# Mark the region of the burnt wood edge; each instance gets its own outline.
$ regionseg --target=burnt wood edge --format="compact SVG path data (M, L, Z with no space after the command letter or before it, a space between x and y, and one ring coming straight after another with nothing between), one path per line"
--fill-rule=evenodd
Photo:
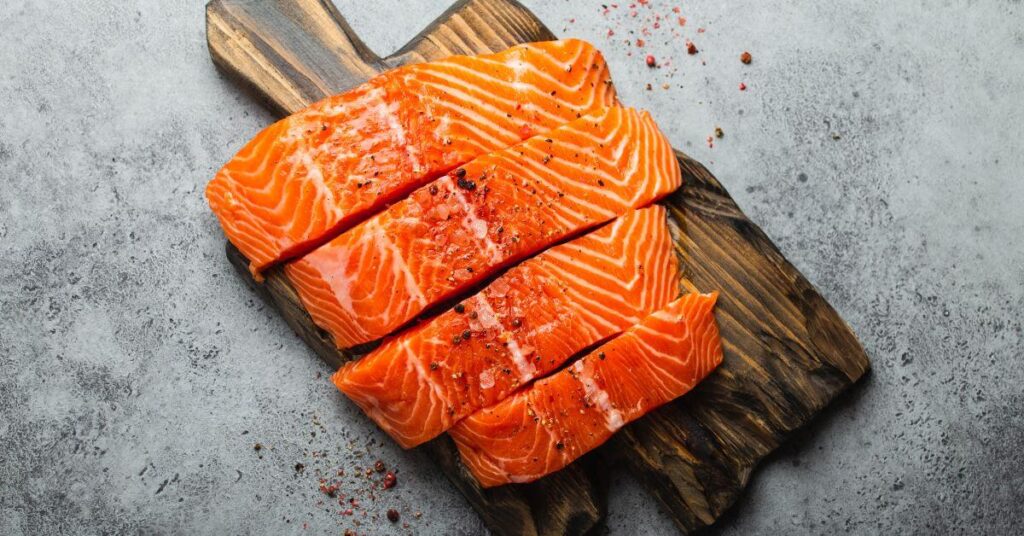
M705 215L705 219L728 219L730 225L738 227L743 236L775 269L791 278L795 293L788 298L800 305L807 323L807 334L820 336L809 337L817 354L829 358L825 361L839 370L850 383L854 382L870 369L870 361L852 329L801 272L787 260L760 227L749 220L726 190L704 165L680 151L675 152L684 175L689 178L684 187L669 197L669 204L680 205L682 210Z
M623 458L668 511L681 532L691 532L710 526L740 498L755 467L795 431L813 420L829 403L856 383L870 369L870 362L848 326L803 276L781 254L760 228L748 221L718 181L701 164L677 152L685 180L684 188L665 200L677 225L681 219L704 226L709 222L726 230L731 227L769 263L763 269L776 271L789 277L791 293L786 297L799 306L806 332L801 333L813 348L764 347L764 355L778 355L783 363L774 373L790 381L811 385L818 396L805 400L774 401L771 396L748 395L723 374L713 374L690 393L624 428L605 452ZM746 433L744 450L719 439L714 430L721 427L734 428ZM780 420L748 418L782 411L786 418ZM801 351L809 365L791 357ZM780 389L784 394L792 390L784 384ZM726 314L719 308L717 316ZM784 344L773 338L771 343Z

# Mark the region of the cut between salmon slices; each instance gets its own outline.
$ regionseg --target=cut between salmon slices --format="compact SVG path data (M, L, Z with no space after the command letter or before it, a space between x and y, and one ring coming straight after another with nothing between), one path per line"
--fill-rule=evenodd
M344 348L379 339L413 319L424 310L471 287L493 273L552 244L609 221L631 209L645 206L680 187L680 170L671 147L647 113L612 106L517 145L477 158L285 267L288 276L313 321L332 335L337 346Z
M687 294L566 368L534 384L499 403L469 416L450 429L464 463L484 488L510 483L530 482L560 469L601 444L624 425L685 393L705 377L721 362L723 354L713 310L717 294Z
M417 187L479 155L501 149L590 112L617 103L608 70L601 53L586 42L573 39L520 45L497 54L473 57L455 56L440 61L401 67L385 73L345 93L329 97L264 129L224 166L207 186L206 195L229 240L250 260L253 273L257 275L269 265L301 255Z
M552 248L511 269L481 291L450 310L387 341L360 360L344 365L331 380L404 448L410 448L434 438L471 413L505 399L519 387L559 367L569 357L638 323L642 318L668 304L679 293L678 268L666 222L664 207L656 206L630 212L606 226L574 240Z

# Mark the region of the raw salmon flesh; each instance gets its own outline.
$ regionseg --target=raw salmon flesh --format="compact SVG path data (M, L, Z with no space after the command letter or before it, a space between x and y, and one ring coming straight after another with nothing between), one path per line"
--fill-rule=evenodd
M574 240L552 248L516 266L482 290L436 318L401 333L361 359L346 364L332 377L335 384L401 445L407 449L434 438L471 413L502 400L523 385L554 370L575 353L627 329L674 299L679 293L678 269L662 206L655 206L630 212L610 224Z
M476 158L287 266L285 271L314 322L331 334L340 349L379 339L415 318L424 310L463 291L500 269L557 242L611 220L630 209L642 207L679 188L681 178L678 163L669 144L647 113L616 107L603 109L506 149Z
M616 102L607 67L599 51L586 42L572 39L521 45L497 54L473 57L456 56L440 61L401 67L382 74L348 92L325 99L264 129L224 166L207 186L206 195L228 238L249 260L256 275L271 264L301 255L417 187L476 156L492 152Z
M721 363L723 354L713 310L717 295L692 293L682 297L568 367L534 384L499 403L467 417L450 429L464 463L484 487L533 481L565 466L604 442L621 427L687 392Z
M663 206L652 204L682 186L681 169L671 145L648 113L620 106L602 53L584 41L568 39L520 45L496 54L456 57L392 69L349 91L322 100L265 128L243 147L208 183L205 194L228 239L249 261L254 278L278 264L309 315L340 349L374 350L337 370L331 381L402 447L412 448L449 432L464 464L483 487L530 482L561 469L608 440L620 428L688 392L720 364L724 355L714 314L718 293L700 294L682 279ZM679 298L680 282L692 292Z

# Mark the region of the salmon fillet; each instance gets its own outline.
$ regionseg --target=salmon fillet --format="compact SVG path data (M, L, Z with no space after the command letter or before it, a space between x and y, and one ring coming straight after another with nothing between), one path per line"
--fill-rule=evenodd
M630 209L644 206L677 189L681 182L680 169L668 142L647 113L612 106L516 145L478 158L430 184L287 266L286 272L313 321L332 335L337 346L344 348L381 338L413 319L429 307L454 296L502 268L559 241L606 222Z
M550 249L508 271L477 294L444 313L389 340L362 359L344 365L331 380L404 448L410 448L436 437L465 416L508 397L514 390L560 366L569 357L638 323L644 317L668 304L679 292L678 269L662 206L654 206L632 212L589 234Z
M473 57L456 56L440 61L401 67L378 76L348 92L325 99L264 129L215 175L205 193L229 240L249 259L254 274L279 261L299 256L417 187L476 156L497 150L616 102L607 66L599 51L586 42L572 39L520 45L497 54Z
M534 384L499 403L469 416L450 429L464 463L484 487L532 481L562 468L604 442L619 428L685 393L705 377L721 362L723 355L713 308L718 294L687 294L570 366Z

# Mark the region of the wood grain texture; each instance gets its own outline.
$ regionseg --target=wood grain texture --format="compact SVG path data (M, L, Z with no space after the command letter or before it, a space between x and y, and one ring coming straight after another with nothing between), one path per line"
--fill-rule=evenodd
M709 526L733 504L746 485L755 466L793 431L806 423L868 370L869 361L849 328L806 279L783 256L760 229L749 221L717 180L702 165L679 152L685 186L666 201L685 276L701 290L718 289L721 293L716 311L725 353L724 364L690 393L624 428L604 451L609 456L619 456L639 474L649 490L656 495L683 533Z
M495 534L587 534L601 530L605 516L606 484L600 465L620 461L630 465L684 533L710 525L737 500L756 465L791 433L809 420L868 370L868 359L849 328L801 274L781 254L761 230L749 221L718 181L702 165L679 152L685 186L665 201L686 277L702 290L721 290L717 315L726 352L722 366L688 395L626 427L610 443L562 471L528 485L482 490L462 465L447 435L421 447L438 463ZM279 113L292 113L325 96L346 89L389 67L443 58L450 55L495 52L519 43L555 38L545 26L519 4L505 0L463 0L454 5L402 49L383 59L367 49L328 0L215 0L207 6L209 48L215 64ZM280 310L286 321L320 357L335 367L352 356L334 349L328 337L312 323L283 272L276 268L267 273L265 283L252 286ZM246 259L229 244L228 255L243 277L249 278Z

